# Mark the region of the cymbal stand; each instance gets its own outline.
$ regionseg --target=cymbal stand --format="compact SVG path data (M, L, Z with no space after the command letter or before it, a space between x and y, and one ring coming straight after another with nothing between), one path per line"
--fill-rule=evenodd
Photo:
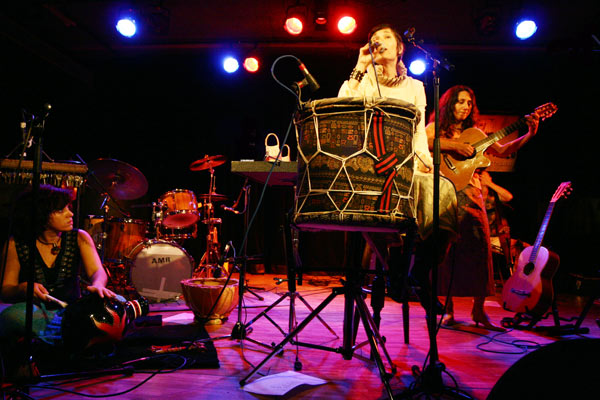
M212 194L214 190L215 183L214 176L214 169L211 165L209 169L210 175L210 182L209 186L208 201L203 206L205 213L205 217L203 221L207 226L206 250L201 260L194 273L194 276L203 277L213 277L217 278L227 273L219 262L221 256L219 248L218 234L218 230L216 225L220 225L223 221L219 218L214 218L214 206L212 202Z

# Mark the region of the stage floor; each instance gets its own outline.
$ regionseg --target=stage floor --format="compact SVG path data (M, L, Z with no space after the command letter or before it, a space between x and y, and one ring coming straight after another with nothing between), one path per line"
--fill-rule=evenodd
M470 320L471 299L458 297L455 301L455 315L460 329L440 329L437 340L440 361L444 364L448 373L443 374L445 385L454 386L453 378L460 389L475 399L485 399L498 380L517 360L536 350L535 345L542 346L561 339L529 330L512 330L502 334L475 327ZM174 372L157 374L139 387L116 398L123 399L265 399L274 397L247 393L239 384L271 351L248 340L242 341L226 338L214 340L221 368L213 369L184 369ZM340 353L304 347L298 348L298 360L302 366L300 373L325 380L326 384L306 387L279 398L296 399L358 399L362 400L387 398L376 364L369 360L369 345L357 349L351 360L345 360ZM380 332L386 339L386 347L397 369L391 380L391 385L395 393L402 393L414 380L410 368L423 365L430 346L424 311L418 302L410 302L410 344L405 344L403 340L401 305L386 297L382 315ZM334 336L321 322L315 319L300 333L299 341L335 348L342 347L343 296L338 296L319 314L339 337ZM247 275L249 286L260 288L253 291L265 299L261 300L246 292L241 321L247 323L287 291L287 283L276 284L276 279L285 275L260 275ZM102 377L64 384L59 387L99 396L108 396L128 390L150 377L149 371L136 372L130 377ZM274 326L274 322L287 332L289 317L289 301L286 299L268 313L269 319L262 317L253 323L249 338L266 344L279 343L285 336ZM297 292L314 308L331 293L331 287L340 286L338 278L329 276L305 276L303 284ZM252 383L260 377L294 370L297 348L287 343L282 355L271 358L247 383ZM188 323L192 321L192 314L183 303L152 306L154 313L160 312L167 323ZM569 318L579 316L587 298L575 296L557 295L560 317ZM589 334L561 336L562 340L580 338L600 338L600 329L596 322L600 315L600 304L596 301L582 325L589 328ZM222 325L206 325L211 338L230 335L238 318L237 307ZM501 318L514 316L500 307L494 297L488 297L485 307L492 321L499 325ZM33 398L74 399L74 394L57 392L53 390L33 388L29 393ZM298 299L295 312L300 321L310 312ZM364 341L366 337L361 325L358 334L358 342ZM538 323L539 327L553 324L551 318Z

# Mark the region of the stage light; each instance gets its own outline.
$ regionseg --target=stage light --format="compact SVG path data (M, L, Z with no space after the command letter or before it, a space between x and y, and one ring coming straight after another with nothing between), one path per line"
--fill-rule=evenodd
M284 25L284 29L290 34L296 36L302 33L306 19L307 12L306 11L306 6L296 4L296 5L288 7L286 14L286 19Z
M299 18L293 17L291 18L287 18L285 24L285 29L289 34L294 35L298 35L302 32L303 28L303 24L301 20Z
M134 36L137 32L137 28L135 19L131 16L122 16L118 21L116 25L116 29L121 35L129 38Z
M229 73L233 73L237 71L239 68L239 64L238 60L233 57L229 56L224 59L223 63L223 67L225 71Z
M426 64L423 60L419 59L418 59L411 61L409 68L410 72L414 75L421 75L426 69Z
M516 26L515 33L519 39L524 40L529 38L534 35L537 30L537 26L534 20L528 19L523 19L518 22Z
M352 16L344 15L338 20L338 24L337 24L339 32L345 35L348 35L352 33L356 30L357 25L356 21Z
M243 65L245 70L251 73L256 73L259 69L259 62L257 58L253 57L247 57L244 61Z

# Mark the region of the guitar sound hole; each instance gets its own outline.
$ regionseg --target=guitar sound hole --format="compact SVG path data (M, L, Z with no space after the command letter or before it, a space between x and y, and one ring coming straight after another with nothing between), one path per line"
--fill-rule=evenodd
M523 269L523 273L526 275L528 275L532 273L535 268L535 264L530 262L531 263L526 264Z

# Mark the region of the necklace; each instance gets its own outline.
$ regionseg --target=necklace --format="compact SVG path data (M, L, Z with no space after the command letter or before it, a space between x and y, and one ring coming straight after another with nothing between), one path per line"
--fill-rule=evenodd
M41 243L45 245L52 245L51 254L54 255L58 255L61 249L59 243L61 239L60 236L57 241L53 243L44 241L39 238L37 240Z

